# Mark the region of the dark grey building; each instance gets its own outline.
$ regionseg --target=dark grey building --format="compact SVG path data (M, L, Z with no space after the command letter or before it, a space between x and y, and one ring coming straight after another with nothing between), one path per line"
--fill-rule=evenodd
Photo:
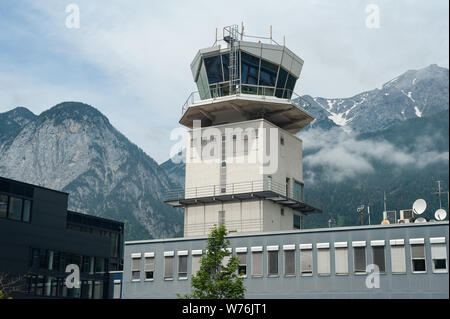
M0 274L8 276L10 280L17 278L23 279L19 292L14 293L13 297L20 298L112 298L113 284L109 271L120 271L122 267L122 261L123 223L67 210L69 194L0 177ZM75 264L79 267L81 284L80 288L67 288L65 281L68 274L65 271L68 264Z

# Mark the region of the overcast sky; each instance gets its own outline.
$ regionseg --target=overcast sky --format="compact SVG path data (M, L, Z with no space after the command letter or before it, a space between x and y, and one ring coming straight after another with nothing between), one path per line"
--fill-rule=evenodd
M287 1L140 1L84 0L4 1L0 3L0 113L22 105L37 114L63 101L80 101L94 106L109 118L112 124L157 161L165 161L174 142L169 140L169 132L178 126L182 106L191 91L196 90L189 66L198 49L210 46L214 43L215 27L244 23L247 34L267 35L272 24L274 38L281 42L286 35L286 45L306 61L295 90L298 94L326 97L347 97L378 87L409 69L419 69L434 63L449 68L449 0L417 1L412 0L368 1L305 0ZM80 28L66 28L66 6L75 3L80 9ZM379 28L368 28L365 23L369 14L365 8L374 3L379 9Z

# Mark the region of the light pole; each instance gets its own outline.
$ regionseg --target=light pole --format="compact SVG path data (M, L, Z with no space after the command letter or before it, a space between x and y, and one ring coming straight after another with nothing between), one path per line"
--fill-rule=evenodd
M363 213L365 206L366 205L361 205L357 208L357 212L360 214L361 218L361 225L363 225Z

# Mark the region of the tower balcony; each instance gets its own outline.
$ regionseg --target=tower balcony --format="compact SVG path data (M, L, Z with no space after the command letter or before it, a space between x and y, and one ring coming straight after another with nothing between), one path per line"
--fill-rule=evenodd
M184 188L169 190L164 193L164 202L174 207L181 207L195 204L206 203L217 203L256 199L265 199L274 202L305 214L318 213L322 213L322 210L314 207L305 203L300 192L293 190L286 186L266 178L265 180L252 181L219 185L213 185L200 187Z
M179 123L192 129L194 120L200 120L203 127L208 126L264 118L281 128L293 134L299 131L315 119L302 107L308 104L308 102L291 90L268 86L245 84L238 84L232 85L230 90L230 82L223 82L210 85L210 94L211 98L202 99L199 91L192 92L182 107L182 117Z

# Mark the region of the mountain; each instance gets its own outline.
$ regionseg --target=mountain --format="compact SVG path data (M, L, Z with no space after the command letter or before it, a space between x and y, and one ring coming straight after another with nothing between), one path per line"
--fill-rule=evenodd
M176 163L171 159L169 159L160 165L160 166L166 173L169 177L173 183L175 185L179 187L184 187L185 173L185 163L182 162Z
M73 210L113 219L125 222L125 236L127 240L178 236L182 234L183 218L181 212L162 203L162 194L165 189L172 187L172 181L162 168L150 157L113 127L105 116L96 109L86 104L74 102L64 102L34 117L26 109L20 108L0 115L0 119L9 118L11 133L0 146L0 175L22 181L44 186L69 193L69 208ZM11 114L22 114L15 117Z
M37 117L34 113L23 107L18 107L14 109L4 113L0 113L0 144L4 143L6 140L12 136L15 136L21 129L24 126Z
M307 102L302 106L316 118L311 128L315 127L330 128L337 125L347 131L352 131L356 133L373 132L387 128L395 123L412 118L428 116L447 109L449 102L449 70L433 64L425 68L417 70L410 70L384 84L381 89L376 89L358 94L349 98L329 98L302 96Z
M338 136L332 131L312 131L305 136L304 166L305 192L305 200L315 203L320 202L324 211L323 215L311 216L305 219L305 227L326 227L329 218L333 217L340 226L358 224L360 219L355 209L361 204L370 205L372 224L381 222L383 207L383 193L386 192L388 210L410 209L415 199L424 198L428 207L423 217L434 219L433 213L439 206L438 197L432 193L437 191L437 180L442 181L444 189L448 190L449 184L449 109L428 117L414 118L395 124L384 130L352 136ZM315 148L310 146L322 138L334 140L330 144ZM326 161L329 155L346 154L340 157L332 157L332 161ZM442 204L448 210L447 198L444 194ZM333 146L334 141L345 146ZM367 215L365 215L365 223L367 223Z

